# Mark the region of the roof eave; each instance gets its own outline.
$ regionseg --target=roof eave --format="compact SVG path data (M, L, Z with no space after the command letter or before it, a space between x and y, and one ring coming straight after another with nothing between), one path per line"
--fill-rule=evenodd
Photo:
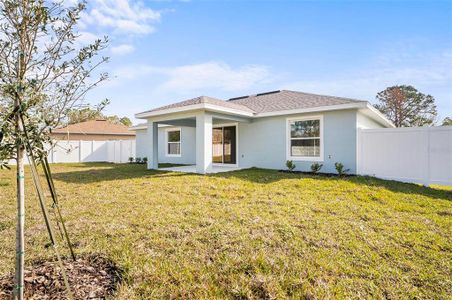
M379 123L388 127L395 128L396 126L388 119L376 108L374 106L367 102L366 108L371 112L371 117L376 121Z
M135 117L139 119L145 119L153 117L158 116L175 113L191 111L200 110L205 110L222 113L226 114L241 115L239 116L253 117L254 113L237 109L225 107L208 103L198 103L200 104L189 105L182 107L178 107L172 108L153 111L144 112L135 114Z
M143 125L139 126L134 126L127 129L130 131L134 131L147 129L147 126Z
M96 132L82 132L68 131L62 132L56 131L58 132L52 131L51 134L62 134L66 135L69 134L73 134L92 135L118 135L131 136L136 135L133 133L114 133Z

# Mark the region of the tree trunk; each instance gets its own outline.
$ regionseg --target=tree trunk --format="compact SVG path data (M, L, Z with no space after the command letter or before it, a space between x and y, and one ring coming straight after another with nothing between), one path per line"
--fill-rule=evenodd
M16 245L16 259L15 288L14 299L18 300L22 300L24 297L24 239L25 213L25 195L24 172L24 149L21 144L17 148L17 217ZM16 120L16 122L20 122L20 120Z
M18 215L16 238L16 260L15 287L14 300L24 300L24 272L25 240L24 236L25 218L25 194L24 165L25 147L22 141L23 137L22 127L23 128L21 115L22 111L18 110L15 117L15 124L18 144L17 145L17 211ZM21 12L23 18L20 25L19 38L19 44L17 66L16 73L18 86L16 91L15 106L17 109L21 104L21 96L25 74L25 62L24 60L26 51L26 39L27 17L28 0L22 0L22 5Z

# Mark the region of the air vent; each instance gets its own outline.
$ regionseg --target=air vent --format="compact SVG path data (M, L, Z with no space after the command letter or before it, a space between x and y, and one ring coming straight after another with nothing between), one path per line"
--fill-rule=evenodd
M232 101L242 99L248 98L250 96L241 96L239 97L231 98L227 101Z
M260 96L272 94L279 93L280 91L281 90L277 90L273 91L262 93L257 94L256 96Z

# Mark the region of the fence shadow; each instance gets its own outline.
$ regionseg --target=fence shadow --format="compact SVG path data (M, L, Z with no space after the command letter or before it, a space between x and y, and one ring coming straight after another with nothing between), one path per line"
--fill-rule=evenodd
M340 181L345 180L358 185L365 185L369 187L380 187L396 193L419 195L437 199L452 201L452 187L449 189L434 186L432 187L426 187L418 184L401 182L397 181L380 179L369 176L351 176L340 178L336 176L314 175L299 173L284 173L274 170L253 168L230 172L207 175L211 177L231 178L235 178L261 184L267 184L276 182L285 179L312 179L324 181Z
M71 165L70 168L78 169L75 171L59 171L59 168L50 167L54 169L53 174L53 178L58 181L62 181L66 183L88 184L109 181L144 178L159 178L171 176L185 176L185 173L177 173L166 171L147 170L146 165L128 164L98 163L84 163Z

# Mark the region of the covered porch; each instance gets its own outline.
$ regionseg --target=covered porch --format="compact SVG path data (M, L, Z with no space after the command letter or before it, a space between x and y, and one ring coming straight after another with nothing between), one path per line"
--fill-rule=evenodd
M239 158L239 123L247 123L251 121L248 118L231 114L218 113L202 110L188 112L176 113L156 116L147 119L147 140L150 142L148 148L148 169L155 169L171 171L204 174L225 172L238 170L240 169ZM159 162L163 162L159 156L159 151L162 156L162 150L165 154L165 160L172 156L175 161L183 156L190 155L194 164L192 165L163 168L158 168ZM188 127L193 134L187 135L182 131ZM159 137L159 127L161 135L164 130L165 138ZM179 132L174 132L173 128L179 128ZM187 151L188 144L190 144L190 149ZM158 145L163 142L165 145ZM162 127L167 127L163 130Z

